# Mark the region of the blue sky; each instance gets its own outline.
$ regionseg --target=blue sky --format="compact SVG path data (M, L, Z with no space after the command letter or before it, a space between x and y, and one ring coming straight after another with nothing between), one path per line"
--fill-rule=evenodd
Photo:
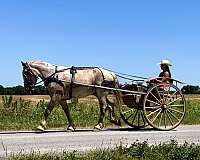
M4 86L14 86L23 84L21 72L22 72L21 61L39 60L43 60L53 64L69 66L100 66L121 72L129 74L147 77L153 77L158 75L160 71L158 63L161 59L168 59L174 64L171 68L173 77L192 85L200 85L200 74L198 70L200 66L200 1L196 0L168 0L164 1L158 0L96 0L38 0L0 0L0 54L1 58L0 69L0 84Z

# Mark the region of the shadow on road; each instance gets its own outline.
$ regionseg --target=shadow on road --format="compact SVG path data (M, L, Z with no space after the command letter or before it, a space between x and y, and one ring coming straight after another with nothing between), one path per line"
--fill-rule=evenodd
M139 132L143 131L145 132L146 131L160 131L153 128L149 128L147 127L145 128L139 128L141 129L135 128L106 128L102 130L90 129L89 128L85 129L77 129L73 132L100 132L115 131L125 131L134 132L141 131ZM42 134L43 133L55 133L64 132L68 133L67 132L71 133L71 131L61 130L53 130L39 131L34 130L30 131L4 131L0 132L0 135L7 134L13 134L28 133ZM171 131L175 131L177 130L173 130Z

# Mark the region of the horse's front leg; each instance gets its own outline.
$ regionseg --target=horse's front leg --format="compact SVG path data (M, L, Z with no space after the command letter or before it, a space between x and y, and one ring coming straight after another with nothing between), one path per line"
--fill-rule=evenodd
M61 105L67 117L69 123L67 129L65 130L74 131L75 129L75 125L74 125L72 117L70 113L69 107L66 101L65 100L61 100L63 101L60 101L60 105Z
M44 113L44 117L42 121L41 121L39 125L36 129L42 131L44 131L46 128L46 122L49 115L53 109L56 103L61 97L60 95L53 95L51 98L49 103Z

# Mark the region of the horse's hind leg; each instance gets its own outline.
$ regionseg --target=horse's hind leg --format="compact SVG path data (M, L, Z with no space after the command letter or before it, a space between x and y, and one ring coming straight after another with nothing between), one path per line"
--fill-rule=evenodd
M102 96L104 97L97 97L99 101L100 109L100 115L98 123L94 128L99 130L103 129L103 121L105 114L107 106L106 97L107 96Z
M44 131L46 128L46 122L49 115L53 109L57 101L59 100L60 96L61 95L53 95L51 98L51 99L44 113L44 118L40 123L40 125L35 129L42 131Z
M60 105L61 105L67 117L69 124L67 128L67 130L75 131L73 130L75 130L75 126L73 122L72 116L71 116L69 108L67 102L65 100L61 100L63 101L60 101Z
M110 122L116 125L121 126L121 124L120 120L116 120L116 117L114 108L115 106L113 102L112 102L107 98L106 97L107 107L108 111L109 109L110 117Z

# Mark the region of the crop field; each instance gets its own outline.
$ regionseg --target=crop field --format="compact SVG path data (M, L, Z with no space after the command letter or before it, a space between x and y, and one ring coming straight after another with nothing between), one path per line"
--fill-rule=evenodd
M37 103L44 100L44 101L48 102L50 101L50 97L47 95L14 95L13 97L13 101L17 101L21 99L23 99L25 101L30 101L32 103ZM79 101L82 102L89 102L87 103L94 102L98 102L95 96L89 96L85 98L80 98ZM2 96L4 95L0 95L0 103L2 103Z

